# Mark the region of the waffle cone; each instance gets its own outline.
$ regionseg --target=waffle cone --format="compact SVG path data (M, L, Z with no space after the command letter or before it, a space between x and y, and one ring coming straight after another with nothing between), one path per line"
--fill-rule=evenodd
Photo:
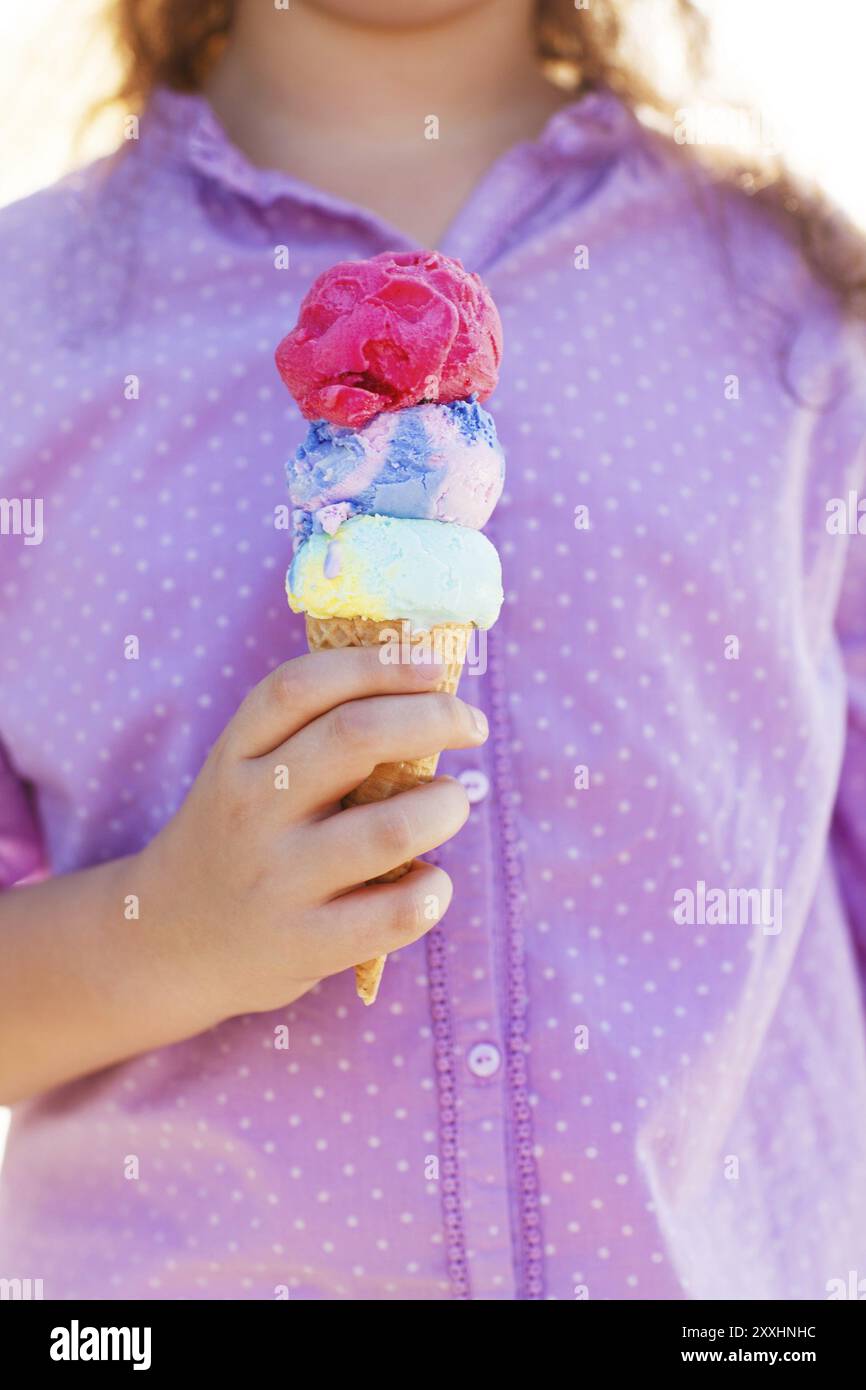
M434 689L454 694L457 689L465 659L472 624L440 624L425 632L410 633L408 624L401 620L375 621L358 618L317 619L306 615L307 643L311 652L344 647L377 646L385 642L401 643L400 659L407 661L422 642L427 653L443 662L443 677ZM438 763L438 754L423 758L379 765L363 782L343 799L343 808L380 801L432 779ZM387 956L382 956L355 966L356 989L359 996L367 1006L375 1001ZM410 870L413 861L407 861L372 879L369 883L387 883L396 881Z

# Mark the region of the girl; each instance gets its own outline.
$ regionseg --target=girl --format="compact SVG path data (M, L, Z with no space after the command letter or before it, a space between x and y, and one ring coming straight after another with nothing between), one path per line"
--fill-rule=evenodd
M16 1104L0 1195L0 1276L41 1279L48 1298L542 1299L822 1298L861 1263L866 1235L866 1056L857 951L866 943L864 772L866 753L865 543L858 528L866 396L854 263L828 224L785 184L716 178L633 114L653 93L618 61L620 4L469 0L296 0L289 9L255 0L120 0L115 17L130 60L125 98L143 112L123 153L5 211L0 219L5 317L0 631L1 869L0 1014L0 1100ZM431 694L437 670L383 665L363 650L304 656L303 623L285 609L282 466L303 425L271 362L310 282L333 261L422 246L456 256L488 282L505 321L506 360L492 408L510 459L507 492L488 529L504 560L506 608L460 698ZM445 777L383 805L337 810L375 763L437 750ZM351 965L396 948L374 1011L354 1000ZM359 887L392 864L442 847L397 884ZM274 763L290 767L290 791L274 791ZM574 78L568 98L544 73Z

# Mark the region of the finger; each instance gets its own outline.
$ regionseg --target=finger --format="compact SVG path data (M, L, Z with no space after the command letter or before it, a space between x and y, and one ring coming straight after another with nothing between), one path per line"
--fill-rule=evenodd
M379 647L338 649L308 654L284 663L273 671L249 693L226 729L225 744L238 757L258 757L276 748L308 723L334 707L365 696L431 689L442 679L443 665L430 662L383 661L384 648Z
M363 886L324 905L308 918L303 943L304 957L312 962L311 973L319 978L339 972L412 943L423 935L443 917L451 901L454 886L447 873L436 866L419 862L403 878L392 884Z
M436 847L457 833L469 815L469 802L463 787L451 777L441 777L381 801L346 809L301 830L299 869L305 880L302 891L312 897L330 897L366 882Z
M273 766L287 767L293 816L311 815L353 790L380 764L420 759L447 749L474 747L484 743L488 732L485 714L455 696L443 692L371 697L339 705L302 729L290 741L261 760L270 773Z

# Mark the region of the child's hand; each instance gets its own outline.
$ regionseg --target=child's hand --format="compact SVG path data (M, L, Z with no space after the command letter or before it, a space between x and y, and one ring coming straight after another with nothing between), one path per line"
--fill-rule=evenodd
M430 692L442 673L438 668L382 663L376 648L318 652L286 663L253 690L216 743L181 810L140 856L142 926L152 922L187 988L196 992L195 1014L217 1021L244 1012L269 1010L292 1002L320 979L415 941L442 917L451 900L452 882L442 869L421 863L394 884L356 886L442 843L458 831L468 816L467 796L458 782L445 777L377 803L340 810L340 798L361 783L377 764L481 744L487 736L485 717L455 696Z

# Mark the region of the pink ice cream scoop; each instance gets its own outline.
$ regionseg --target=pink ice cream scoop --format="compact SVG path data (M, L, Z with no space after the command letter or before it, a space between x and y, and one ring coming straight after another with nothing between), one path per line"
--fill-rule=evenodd
M340 262L318 277L302 302L297 325L279 344L275 358L281 376L306 418L359 430L379 412L398 410L425 402L448 403L474 395L483 401L495 390L502 348L502 327L496 306L479 276L466 271L460 262L435 252L384 253L366 261Z

